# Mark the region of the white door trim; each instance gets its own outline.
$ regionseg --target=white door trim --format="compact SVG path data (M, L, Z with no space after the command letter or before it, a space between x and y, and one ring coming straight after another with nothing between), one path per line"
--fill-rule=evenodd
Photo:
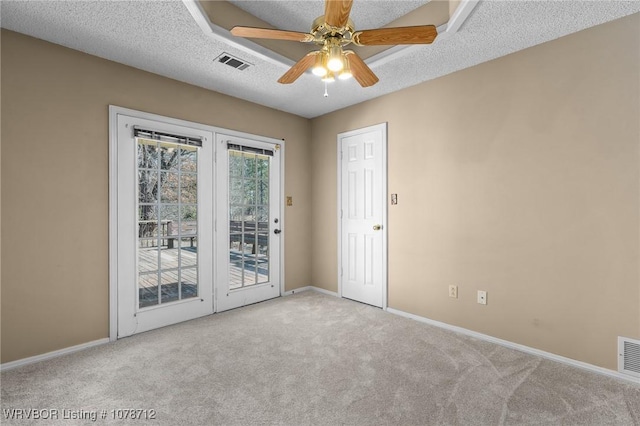
M248 138L274 140L266 137L203 124L117 106L109 105L109 341L116 341L118 328L118 291L117 287L118 265L117 259L118 249L118 204L117 200L118 168L118 155L117 140L118 136L117 119L118 114L149 120L161 121L170 124L204 130L213 132L214 141L219 133ZM284 140L282 140L281 171L281 217L283 228L285 223L284 193L285 171ZM281 283L280 294L283 295L285 291L285 264L284 251L285 245L283 236L280 246L280 271ZM217 258L216 246L214 243L212 262ZM213 302L213 312L216 312L216 302L214 293ZM214 213L216 210L216 200L214 195L213 200ZM213 156L217 156L217 148ZM214 216L214 221L218 219Z
M342 166L341 149L342 139L364 133L375 131L381 131L382 135L382 159L383 165L382 188L383 193L382 198L384 201L382 212L382 230L383 262L382 266L383 284L383 296L382 309L387 311L388 301L388 225L387 214L388 204L387 173L388 175L387 152L387 132L388 124L385 122L379 124L338 134L336 147L337 151L337 212L338 234L338 247L337 251L338 267L337 269L338 289L337 295L342 298L342 282L343 276L342 272L343 268L342 261L342 222L341 218L342 202Z

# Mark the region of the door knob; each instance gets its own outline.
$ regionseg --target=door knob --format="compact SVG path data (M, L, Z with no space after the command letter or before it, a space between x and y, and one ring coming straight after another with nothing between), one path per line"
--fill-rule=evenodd
M274 232L276 234L280 234L281 232L281 230L279 229L275 229Z
M383 225L378 224L373 226L373 230L377 231L380 230L381 230L382 226Z

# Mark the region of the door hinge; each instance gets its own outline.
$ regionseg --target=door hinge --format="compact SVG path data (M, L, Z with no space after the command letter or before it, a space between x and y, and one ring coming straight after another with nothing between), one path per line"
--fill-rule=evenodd
M344 159L343 158L343 151L340 151L340 160Z
M343 269L341 266L341 272L340 276L343 276Z
M340 219L344 218L343 217L343 211L341 208L340 215Z

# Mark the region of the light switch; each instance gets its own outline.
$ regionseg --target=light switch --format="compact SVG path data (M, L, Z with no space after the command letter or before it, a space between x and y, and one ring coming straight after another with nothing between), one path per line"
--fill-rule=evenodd
M391 204L393 205L397 205L397 194L391 194Z
M292 196L287 196L286 199L286 205L288 206L292 206L293 204Z

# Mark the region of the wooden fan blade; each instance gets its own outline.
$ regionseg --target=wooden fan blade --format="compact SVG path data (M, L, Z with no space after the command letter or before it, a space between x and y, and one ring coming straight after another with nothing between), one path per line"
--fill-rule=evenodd
M315 63L315 56L320 52L311 52L305 56L290 68L278 81L279 83L284 84L290 84L297 80L305 71Z
M429 44L433 42L437 35L437 30L435 26L431 25L425 25L423 26L401 27L375 29L356 32L353 36L354 43L357 45L369 46L374 45L387 45L410 44Z
M332 27L341 28L347 24L353 1L354 0L325 0L325 13L324 15L326 24Z
M310 34L298 32L271 29L248 27L236 26L231 29L231 34L235 36L249 38L255 38L270 39L306 42L313 41L314 37Z
M359 56L353 51L350 50L345 52L347 56L351 69L353 76L358 82L362 87L367 87L375 85L379 80L377 76L373 72Z

